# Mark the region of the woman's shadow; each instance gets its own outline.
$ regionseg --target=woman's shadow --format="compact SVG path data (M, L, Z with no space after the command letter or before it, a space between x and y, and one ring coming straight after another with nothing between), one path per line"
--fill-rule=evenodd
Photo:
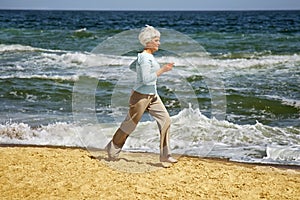
M151 158L151 159L139 159L139 156L135 155L135 153L127 153L127 155L116 159L112 159L108 157L105 155L100 155L96 156L92 155L90 157L91 159L95 159L100 161L104 161L106 163L112 163L112 162L117 165L119 163L126 163L130 166L131 164L140 166L144 165L142 166L148 165L149 167L158 168L167 168L171 166L168 163L156 162ZM143 158L143 156L140 157L141 158Z

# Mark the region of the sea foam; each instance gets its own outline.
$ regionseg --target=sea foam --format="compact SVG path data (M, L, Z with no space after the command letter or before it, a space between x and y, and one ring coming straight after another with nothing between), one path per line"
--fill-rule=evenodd
M171 148L174 153L198 156L219 157L224 157L239 161L256 162L259 160L263 162L287 163L292 160L294 164L300 165L299 158L300 147L296 145L300 140L299 135L300 129L296 128L288 128L270 127L259 123L252 125L238 125L224 120L210 119L205 116L197 109L188 108L181 111L178 115L172 116L171 137ZM66 146L76 146L88 148L98 148L103 149L106 144L111 138L120 122L113 123L83 124L71 123L59 123L51 124L35 128L23 123L9 123L0 126L0 142L3 144L28 144L43 145ZM132 151L136 151L159 152L159 135L156 123L152 120L148 121L140 122L137 128L128 139L123 150Z

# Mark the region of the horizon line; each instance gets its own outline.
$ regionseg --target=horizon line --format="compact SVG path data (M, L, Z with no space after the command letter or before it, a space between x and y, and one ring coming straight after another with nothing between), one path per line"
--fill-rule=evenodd
M166 11L164 12L181 11L186 12L193 11L199 12L208 11L300 11L300 9L205 9L201 10L193 9L168 9L170 10L165 9L147 10L148 9L143 10L131 9L66 9L48 8L0 8L0 10L4 10L11 11L15 10L18 11L115 11L132 11L139 12L137 11L144 12L145 12Z

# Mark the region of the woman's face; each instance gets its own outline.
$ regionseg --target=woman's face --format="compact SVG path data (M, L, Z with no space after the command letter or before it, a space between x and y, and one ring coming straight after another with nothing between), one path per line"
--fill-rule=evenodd
M153 52L157 51L159 49L160 43L160 37L156 37L154 38L149 42L146 44L146 49L149 49Z

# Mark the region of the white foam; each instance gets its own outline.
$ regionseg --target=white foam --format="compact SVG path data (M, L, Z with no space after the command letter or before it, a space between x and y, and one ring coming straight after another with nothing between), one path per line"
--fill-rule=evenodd
M13 140L26 140L26 139L30 141L35 135L36 137L35 131L31 129L32 128L28 125L23 123L14 123L10 124L0 125L0 133L1 143L5 143L10 141Z
M135 60L136 56L120 56L97 54L86 52L79 52L56 50L36 48L29 46L17 45L0 45L0 52L11 51L9 52L20 51L38 51L39 55L30 56L25 60L21 58L13 63L15 67L13 68L9 65L4 69L9 70L1 73L1 78L14 77L26 77L43 76L48 77L53 76L54 79L77 79L76 77L83 75L97 78L105 74L105 78L112 76L117 79L121 77L120 69L127 69L131 62ZM233 73L260 73L261 71L269 68L276 69L274 73L278 73L278 70L285 70L292 73L299 66L300 60L300 55L296 54L292 55L263 55L255 56L252 58L238 58L234 59L226 58L227 59L221 58L221 59L210 57L206 54L202 55L189 54L187 57L173 56L164 56L162 57L156 56L157 60L162 64L170 62L175 62L174 72L170 74L166 77L167 81L175 72L182 77L187 77L193 75L203 75L209 77L216 77L216 74L222 74L223 77L231 77ZM71 75L67 76L62 76L59 74L65 74L66 72ZM10 68L14 71L17 70L17 73L11 73ZM39 73L33 73L33 71ZM176 80L180 79L172 79Z
M66 80L75 81L79 79L79 76L77 75L64 76L56 75L19 75L11 74L13 75L1 76L1 79L10 79L14 78L29 79L35 78L39 79L52 80Z
M0 142L4 144L26 144L47 145L70 146L82 146L81 142L77 135L76 131L74 131L77 127L71 124L63 123L58 123L40 127L41 128L32 128L28 125L23 123L10 123L12 124L0 125Z
M162 57L156 56L157 60L161 63L175 62L175 66L184 66L189 68L192 65L198 67L210 67L214 66L218 69L226 70L230 69L258 67L271 67L275 65L286 64L290 64L292 65L299 64L300 60L300 55L296 54L292 55L265 55L243 58L229 59L220 58L222 59L213 58L206 54L204 55L190 54L187 56L164 56ZM97 66L118 65L127 66L136 58L129 56L118 56L112 55L94 54L87 52L76 52L59 50L45 49L28 46L21 45L17 44L13 45L8 45L0 44L0 52L11 51L42 51L40 58L35 57L34 59L43 60L45 57L50 59L45 61L53 61L57 64L64 62L70 64L81 64L86 67L91 66ZM83 30L77 30L82 32Z
M275 160L282 161L299 161L300 163L300 146L298 145L294 145L292 146L268 146L266 152L267 152L267 156L263 159L277 161Z
M88 30L86 28L82 28L82 29L75 30L75 32L84 32Z
M65 52L67 51L59 50L46 49L34 47L24 45L16 44L8 45L4 44L0 44L0 52L6 52L23 51L36 51L53 52Z
M299 161L300 146L294 145L300 143L300 138L296 135L300 132L299 128L288 128L270 127L257 122L255 125L239 125L225 121L221 121L214 119L210 119L203 115L198 109L194 110L190 108L182 110L178 115L172 117L171 134L171 148L175 153L202 156L227 157L236 160L248 160L256 159L260 157L262 161L270 160L277 162L276 160L285 159L288 163L290 159L294 163ZM110 139L118 127L120 122L116 123L102 124L87 124L59 123L51 124L37 128L31 128L29 125L21 123L9 123L4 125L0 125L0 143L11 144L26 144L49 145L90 147L103 148ZM157 124L153 121L140 122L136 130L130 135L123 149L138 151L159 152L159 134ZM280 146L283 151L277 149L276 145ZM268 155L264 158L263 150ZM291 158L291 152L293 153Z
M0 52L15 51L33 51L40 50L39 48L35 48L30 46L18 45L20 44L8 45L0 44Z
M224 59L217 59L206 57L207 58L200 57L202 58L194 57L189 58L189 61L196 66L215 66L219 68L220 68L221 66L222 70L235 69L255 68L262 67L272 67L280 65L292 65L299 64L300 62L300 55L296 54L292 55L268 55L259 57L249 58Z

